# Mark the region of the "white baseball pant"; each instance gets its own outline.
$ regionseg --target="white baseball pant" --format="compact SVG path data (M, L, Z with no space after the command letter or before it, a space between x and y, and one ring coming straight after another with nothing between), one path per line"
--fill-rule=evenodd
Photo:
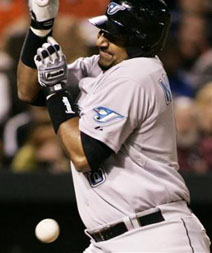
M203 226L195 215L189 209L184 201L179 201L159 206L158 207L161 211L165 221L141 227L135 228L121 235L105 241L95 242L91 237L91 244L83 253L132 253L140 252L141 253L210 253L210 240Z

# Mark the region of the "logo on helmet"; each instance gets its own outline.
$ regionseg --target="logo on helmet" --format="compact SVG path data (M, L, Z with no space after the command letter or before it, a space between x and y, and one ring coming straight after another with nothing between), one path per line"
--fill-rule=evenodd
M126 9L125 7L118 4L114 2L111 2L108 6L107 13L108 15L112 15L116 13L121 10L122 11Z

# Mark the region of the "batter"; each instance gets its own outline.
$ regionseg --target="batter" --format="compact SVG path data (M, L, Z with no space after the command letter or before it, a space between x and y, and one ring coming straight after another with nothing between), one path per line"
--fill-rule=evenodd
M162 63L157 55L163 48L168 34L170 23L170 16L168 8L163 0L115 0L109 2L105 15L90 19L89 22L100 29L96 43L100 53L91 57L78 59L74 63L67 65L65 57L59 45L51 35L54 21L58 8L58 1L50 0L48 5L41 6L34 1L29 2L32 18L31 27L26 38L18 68L18 87L20 99L35 105L47 105L54 129L70 159L78 208L81 217L86 227L85 233L90 237L90 245L83 253L142 252L209 253L210 241L202 224L189 208L190 199L189 192L183 179L178 172L179 168L177 159L176 142L176 130L173 109L173 100L167 76Z

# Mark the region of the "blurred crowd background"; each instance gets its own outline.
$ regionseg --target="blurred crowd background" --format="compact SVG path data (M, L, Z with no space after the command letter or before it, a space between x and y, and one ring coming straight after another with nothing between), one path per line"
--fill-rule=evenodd
M174 100L175 115L178 134L178 156L181 173L188 173L205 174L212 171L212 0L167 0L172 16L171 30L165 50L161 53L160 57L163 62L169 78ZM64 173L69 172L69 162L61 147L59 142L53 131L46 108L28 105L18 100L16 86L16 76L17 64L25 36L29 26L30 19L26 0L0 0L0 170L5 170L17 173L24 172L31 172ZM103 14L109 0L60 0L60 10L55 23L53 36L60 43L69 63L82 56L89 56L97 52L95 45L97 30L86 21L90 17Z

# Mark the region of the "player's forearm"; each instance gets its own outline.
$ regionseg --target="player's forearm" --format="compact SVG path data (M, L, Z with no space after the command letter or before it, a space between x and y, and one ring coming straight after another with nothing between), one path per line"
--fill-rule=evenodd
M34 59L38 72L38 80L43 92L45 96L45 101L49 112L50 118L56 134L58 135L67 154L75 166L76 170L80 172L86 172L90 170L86 156L84 152L83 147L81 140L81 134L79 128L79 113L78 108L72 96L66 88L67 80L67 64L65 56L62 51L60 46L54 39L53 37L48 37L46 43L44 43L42 47L37 50L37 54ZM44 54L47 57L43 57Z
M23 101L28 103L32 103L35 99L40 89L40 87L38 83L37 73L37 69L29 67L26 65L20 60L18 65L17 72L17 85L18 95L19 99Z
M85 154L83 149L80 132L79 129L79 117L75 117L61 124L58 130L57 135L58 135L67 154L75 166L76 170L79 172L86 172L90 171L90 168Z
M54 20L57 15L58 10L59 6L59 1L57 0L45 1L32 0L28 1L29 9L31 17L31 21L30 26L25 38L22 48L20 59L18 66L17 77L18 97L22 100L29 103L33 103L36 105L43 105L43 102L37 102L37 96L40 90L38 83L37 74L37 70L34 61L34 57L37 53L37 49L43 45L47 41L47 37L52 34Z

